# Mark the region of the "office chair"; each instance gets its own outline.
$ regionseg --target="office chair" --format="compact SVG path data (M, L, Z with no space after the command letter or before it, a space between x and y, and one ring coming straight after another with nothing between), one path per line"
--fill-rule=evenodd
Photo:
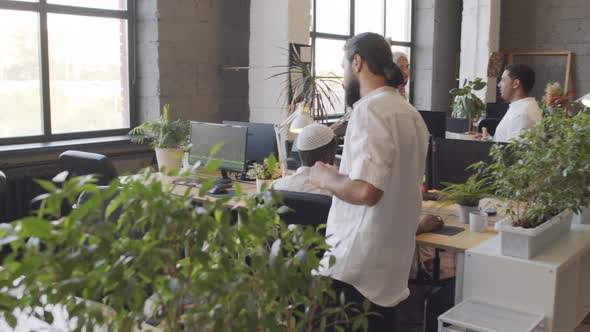
M98 181L97 185L106 185L118 176L113 164L105 155L73 150L69 150L62 153L59 157L59 162L62 169L68 171L69 173L68 177L94 174L97 175Z
M482 128L484 127L486 128L488 133L493 136L497 127L501 120L497 118L483 118L478 124L478 132L482 134Z
M287 224L308 225L312 226L316 228L321 225L326 223L332 202L332 197L326 195L279 190L276 192L284 196L284 204L292 210L281 215L281 219ZM324 234L324 230L320 230Z

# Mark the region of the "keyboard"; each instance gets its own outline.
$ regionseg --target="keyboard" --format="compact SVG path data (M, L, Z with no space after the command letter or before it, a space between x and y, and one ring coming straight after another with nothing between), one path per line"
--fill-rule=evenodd
M201 183L199 181L195 180L184 180L178 179L180 180L172 180L173 184L188 186L194 187L195 188L199 188L201 187Z
M428 201L428 200L435 201L439 200L440 198L440 194L433 192L424 192L426 193L422 193L423 200Z

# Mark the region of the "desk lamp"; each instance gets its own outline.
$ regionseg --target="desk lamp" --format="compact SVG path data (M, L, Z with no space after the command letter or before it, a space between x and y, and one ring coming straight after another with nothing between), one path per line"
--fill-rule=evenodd
M296 133L300 133L304 127L314 122L313 118L311 117L308 105L304 103L297 104L295 112L288 116L281 124L275 125L275 134L277 142L277 146L279 155L279 161L283 176L285 176L287 171L287 163L286 165L287 154L285 143L287 138L288 132Z

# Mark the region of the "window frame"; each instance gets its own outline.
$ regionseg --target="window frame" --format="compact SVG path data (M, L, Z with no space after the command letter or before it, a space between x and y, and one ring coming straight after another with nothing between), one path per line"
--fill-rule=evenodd
M46 0L39 0L39 2L26 2L10 0L0 0L0 9L33 12L39 14L39 47L41 98L40 102L43 120L43 134L39 135L0 138L0 146L5 145L40 143L68 140L122 135L126 135L138 122L138 111L136 107L136 66L135 25L136 0L126 0L128 10L119 10L72 6L66 5L48 4ZM51 111L48 43L47 14L62 14L80 16L124 19L127 20L128 65L129 103L129 128L87 131L53 134L51 128Z
M355 2L360 0L350 0L350 6L349 11L350 15L349 24L349 35L318 32L316 30L317 24L317 0L313 0L312 7L312 27L310 32L312 57L312 68L314 76L316 75L315 61L316 49L315 47L317 38L324 39L345 41L351 38L356 34L355 29ZM410 48L410 82L409 97L410 104L414 102L414 79L415 57L414 53L415 33L415 0L410 0L411 9L410 10L411 21L410 32L410 42L394 40L389 37L385 36L391 46L398 46ZM384 36L387 30L387 0L383 0L383 34ZM333 113L327 117L329 118L340 117L343 113Z

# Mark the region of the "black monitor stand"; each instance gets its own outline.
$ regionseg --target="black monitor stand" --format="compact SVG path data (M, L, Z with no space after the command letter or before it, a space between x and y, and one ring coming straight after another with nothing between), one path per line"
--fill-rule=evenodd
M221 177L217 178L215 181L215 185L220 185L220 184L224 185L228 185L232 184L232 180L231 179L228 175L227 171L222 169L221 172Z

